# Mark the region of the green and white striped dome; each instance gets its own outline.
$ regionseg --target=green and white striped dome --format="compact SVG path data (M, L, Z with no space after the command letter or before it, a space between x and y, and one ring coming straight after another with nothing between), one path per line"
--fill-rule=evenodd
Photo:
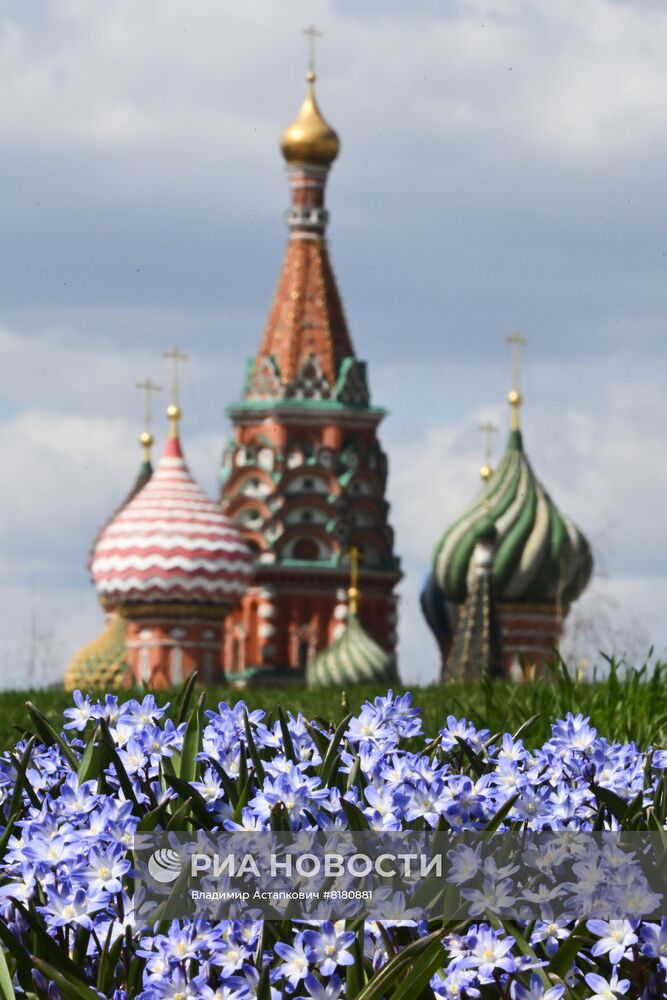
M562 603L566 607L579 596L586 586L592 573L593 561L589 543L576 526L559 511L535 475L523 449L521 431L511 430L505 453L483 493L443 535L435 550L433 564L434 577L446 600L462 604L469 591L474 570L472 557L476 542L488 531L490 519L497 530L497 543L493 559L493 579L497 600L507 602L542 603Z
M395 659L368 635L355 614L349 614L343 633L310 663L307 670L307 683L309 687L326 686L333 686L337 687L376 682L381 683L396 682L397 678Z

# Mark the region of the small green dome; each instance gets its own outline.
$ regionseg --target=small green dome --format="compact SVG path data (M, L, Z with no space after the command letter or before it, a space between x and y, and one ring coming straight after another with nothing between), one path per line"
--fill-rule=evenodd
M344 631L341 636L311 662L307 670L307 683L309 687L326 686L346 686L371 682L385 683L398 681L394 657L375 642L363 628L357 616L349 614Z
M497 599L504 602L547 603L562 602L566 607L581 594L591 577L593 561L589 543L576 526L559 511L535 475L523 449L521 432L515 429L510 434L505 454L487 484L484 492L444 534L436 547L433 562L434 577L446 600L461 604L470 590L473 552L477 541L489 540L492 526L497 533L493 561L493 580Z

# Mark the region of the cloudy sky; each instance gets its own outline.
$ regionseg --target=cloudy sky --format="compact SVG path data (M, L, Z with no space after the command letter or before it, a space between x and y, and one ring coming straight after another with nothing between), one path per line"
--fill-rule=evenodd
M494 419L506 434L509 358L504 336L516 327L526 336L524 435L533 465L558 504L582 526L596 549L598 578L573 614L567 650L576 658L593 644L641 658L651 644L666 649L667 551L664 527L667 342L667 249L665 175L667 156L667 7L658 0L502 0L387 0L375 3L255 0L4 0L0 14L0 458L0 684L15 685L57 677L73 650L97 635L102 619L84 568L89 541L136 474L143 403L133 384L146 375L166 381L161 352L175 341L190 355L183 387L184 443L196 478L211 492L228 426L222 410L240 393L245 359L257 349L285 243L286 178L276 139L303 99L304 26L313 20L323 32L318 58L320 104L343 140L329 187L331 250L358 355L368 360L374 401L392 411L382 429L391 464L389 499L406 576L402 589L401 670L407 680L436 678L437 652L418 611L417 593L437 536L477 490L481 419Z

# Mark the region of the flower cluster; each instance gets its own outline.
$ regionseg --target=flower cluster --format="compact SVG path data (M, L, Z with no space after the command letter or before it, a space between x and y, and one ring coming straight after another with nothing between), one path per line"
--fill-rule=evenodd
M148 1000L167 998L312 998L324 1000L355 996L377 976L387 998L414 968L429 968L431 992L441 998L501 996L517 1000L557 1000L561 997L663 997L667 970L667 922L591 919L577 925L555 916L550 898L538 899L541 919L514 923L484 914L454 927L397 911L393 920L262 923L257 920L172 920L141 928L135 923L130 849L136 832L201 828L210 831L463 830L579 831L666 828L665 752L607 742L583 717L570 715L554 724L549 741L530 749L519 735L492 735L450 715L436 737L427 738L410 695L395 696L390 690L334 729L281 711L273 718L239 703L204 712L202 705L171 714L150 695L121 702L113 695L96 702L78 692L59 734L34 710L36 735L0 757L0 929L17 995L55 998L74 981L81 995ZM462 852L451 863L458 883L464 887L474 859ZM494 892L502 887L507 871L488 871Z

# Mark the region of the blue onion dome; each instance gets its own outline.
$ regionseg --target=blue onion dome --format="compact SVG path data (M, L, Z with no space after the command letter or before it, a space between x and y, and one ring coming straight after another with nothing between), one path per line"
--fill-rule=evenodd
M524 451L521 430L515 429L510 432L505 454L486 484L484 492L443 535L436 548L433 561L433 575L446 600L460 604L465 600L471 586L474 570L472 557L477 541L487 538L493 528L496 533L493 566L493 580L497 599L504 602L559 603L568 606L582 593L592 575L593 561L589 543L577 527L559 511L536 476Z
M420 593L420 601L422 612L427 623L438 641L450 639L454 636L455 626L451 612L443 593L436 580L432 570L426 577Z
M309 687L328 686L339 687L367 683L395 683L398 679L394 657L380 646L364 629L356 614L349 613L344 631L331 645L312 660L307 669L307 683Z

